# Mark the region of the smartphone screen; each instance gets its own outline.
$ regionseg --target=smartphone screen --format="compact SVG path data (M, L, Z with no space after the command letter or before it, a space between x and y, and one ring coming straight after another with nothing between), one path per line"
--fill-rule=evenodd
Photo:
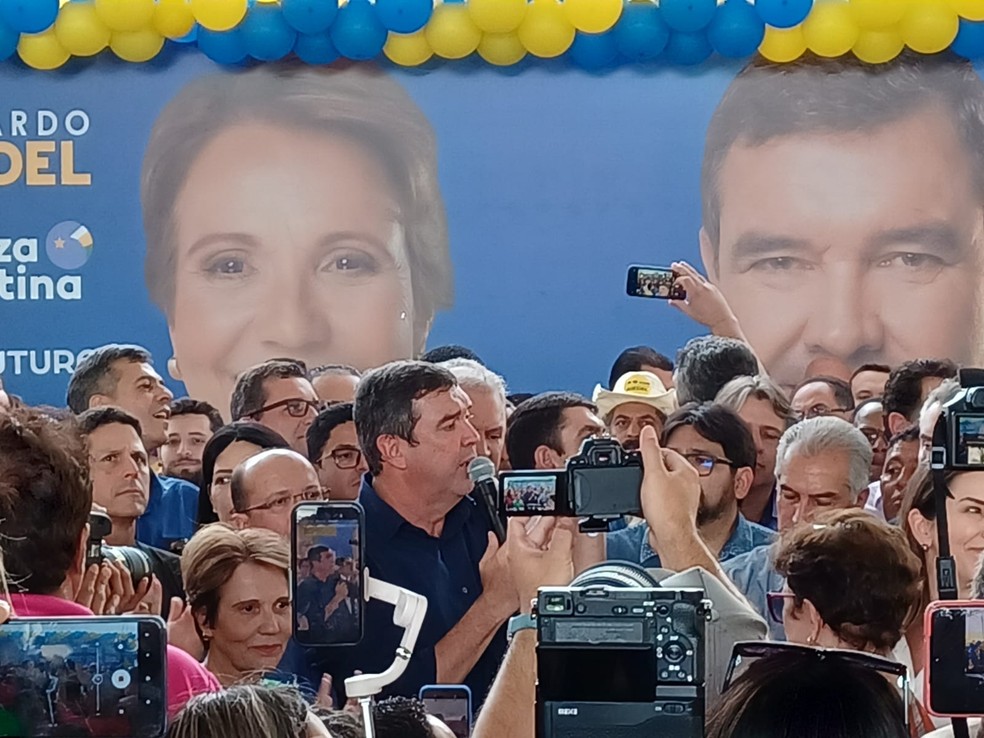
M165 676L165 624L158 618L117 616L110 618L33 618L13 619L0 626L0 736L128 738L134 736L156 738L164 735L166 715Z
M642 266L631 266L628 271L626 291L629 296L659 299L671 299L682 300L686 298L686 292L676 282L676 274L669 268Z
M507 516L539 515L557 513L558 476L563 472L541 474L505 473L500 476L501 494L503 509Z
M365 518L363 509L357 503L326 503L299 504L293 511L292 532L294 623L294 636L302 644L308 646L355 645L362 639L364 610L363 585L364 552L363 547Z
M419 696L424 705L425 711L445 723L451 730L457 738L469 738L471 731L471 690L465 685L429 685L421 688Z

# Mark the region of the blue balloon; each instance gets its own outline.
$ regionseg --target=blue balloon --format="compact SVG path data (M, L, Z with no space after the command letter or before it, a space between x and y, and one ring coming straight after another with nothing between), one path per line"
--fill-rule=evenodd
M281 8L285 21L299 32L306 34L318 34L327 31L336 18L338 10L338 3L324 0L281 0Z
M378 19L373 7L368 0L351 0L341 8L330 32L331 40L341 55L353 60L371 60L381 53L387 38L387 30Z
M578 32L573 43L568 52L572 60L583 69L594 71L605 69L614 66L619 54L618 47L614 35L610 33L592 34Z
M672 30L690 33L701 30L709 24L714 17L717 6L716 0L661 0L660 7L663 20Z
M633 61L644 61L653 60L661 54L669 39L670 31L661 17L660 10L657 6L646 4L630 4L624 6L623 12L612 32L620 53L625 57Z
M974 22L961 18L958 32L950 48L956 54L969 59L984 57L984 22Z
M50 27L56 20L59 8L59 0L0 0L0 20L13 30L23 33L39 33Z
M205 28L200 28L198 33L197 44L200 50L213 61L223 64L237 64L245 60L248 54L244 40L238 29L221 32L212 31Z
M670 62L681 65L696 65L706 60L714 51L705 33L688 33L674 32L671 36L665 50L664 57Z
M301 60L308 64L315 65L329 64L338 59L340 55L326 32L321 34L299 34L295 43L294 52Z
M15 52L19 41L20 34L0 21L0 61L7 59Z
M375 10L380 21L388 30L398 33L413 33L423 28L427 23L433 11L433 0L375 0Z
M277 5L259 4L250 9L239 28L248 54L259 61L273 61L281 59L290 53L294 46L297 34L295 30L288 25Z
M708 39L715 51L724 57L745 58L755 53L763 40L766 26L753 6L746 0L727 0L718 10L707 31Z
M755 8L763 21L768 24L778 28L790 28L803 22L809 14L813 5L813 0L756 0Z

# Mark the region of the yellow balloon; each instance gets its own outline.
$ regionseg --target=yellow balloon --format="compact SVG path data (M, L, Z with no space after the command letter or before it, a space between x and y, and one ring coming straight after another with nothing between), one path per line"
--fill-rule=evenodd
M809 49L818 55L824 57L838 57L849 52L857 39L859 31L850 14L847 4L838 0L827 0L829 1L816 4L802 26L804 38Z
M896 25L901 19L907 10L910 0L849 0L848 7L856 24L863 29L874 29L885 28Z
M230 30L242 21L247 11L247 0L192 0L192 10L197 21L206 29L216 31Z
M427 42L436 54L446 59L458 59L466 57L476 50L481 39L482 33L472 20L466 6L460 3L444 3L436 7L424 30Z
M852 49L855 56L862 61L872 64L878 64L887 62L898 56L904 48L904 43L896 28L886 28L861 31Z
M21 34L17 49L18 54L24 63L33 68L41 70L50 70L60 67L70 58L70 54L59 42L52 27L39 34Z
M805 53L807 47L801 25L786 29L779 29L767 25L763 40L759 48L759 53L768 60L781 63L790 62L800 57Z
M621 16L623 4L621 0L564 0L563 7L569 21L577 30L587 33L600 33L610 30Z
M953 10L961 16L972 21L979 21L984 20L984 1L980 0L949 0L949 3Z
M434 53L423 31L419 31L412 34L404 34L390 33L383 49L384 55L399 66L411 67L421 65L432 57Z
M93 56L107 47L110 39L110 31L104 24L96 12L94 5L90 3L70 3L60 9L54 27L54 33L61 46L72 55L83 57Z
M118 31L113 33L110 42L110 48L121 59L131 62L146 62L153 58L161 51L165 40L163 36L152 28L145 28L135 31Z
M473 21L482 31L499 34L516 30L522 22L527 11L527 0L468 0L466 6Z
M911 4L899 25L900 34L907 46L920 53L927 54L937 53L944 50L952 43L959 29L959 18L951 6L944 0L921 0Z
M158 0L153 20L153 27L164 36L177 39L186 36L191 30L195 22L194 14L189 0Z
M112 30L127 31L134 31L148 26L152 21L154 13L154 0L94 0L95 9L103 23Z
M528 9L525 17L518 30L518 35L525 48L533 55L544 58L552 58L562 55L571 45L575 37L575 28L569 21L560 3L556 0L533 0Z
M526 49L515 32L507 33L485 33L478 47L478 53L487 63L499 66L510 66L516 64L525 57L527 53Z

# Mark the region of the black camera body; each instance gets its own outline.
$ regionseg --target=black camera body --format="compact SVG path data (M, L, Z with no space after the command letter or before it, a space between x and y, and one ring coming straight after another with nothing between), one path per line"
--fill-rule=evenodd
M614 588L603 584L540 589L535 610L537 622L537 738L568 738L591 735L616 735L624 737L664 735L676 738L701 738L704 733L705 682L704 665L705 624L711 609L701 590L651 587Z
M86 567L102 564L106 560L122 563L130 573L135 588L141 580L152 575L153 569L151 562L146 553L138 548L127 546L111 546L104 543L104 539L112 533L112 520L104 513L96 511L90 513L89 520L90 529L87 544Z
M640 493L643 474L641 455L636 451L626 451L616 440L608 438L589 438L584 441L579 454L569 460L564 470L503 472L500 476L500 507L505 516L520 516L541 515L586 518L598 521L602 530L609 520L625 515L642 516Z
M974 369L962 369L960 373L961 390L958 395L944 406L941 417L945 418L946 434L945 454L938 460L935 453L933 462L949 470L984 470L984 370Z

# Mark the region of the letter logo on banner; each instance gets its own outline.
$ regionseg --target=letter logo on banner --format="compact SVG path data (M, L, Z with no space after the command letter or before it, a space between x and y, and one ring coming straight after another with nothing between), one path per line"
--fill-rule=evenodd
M36 273L39 262L39 243L37 238L23 237L16 238L0 237L0 300L8 301L67 300L76 301L82 299L82 276L71 274L55 277L42 273ZM48 259L54 266L66 271L79 269L87 262L91 255L94 243L92 235L87 227L75 221L64 221L51 228L45 239L45 252Z

